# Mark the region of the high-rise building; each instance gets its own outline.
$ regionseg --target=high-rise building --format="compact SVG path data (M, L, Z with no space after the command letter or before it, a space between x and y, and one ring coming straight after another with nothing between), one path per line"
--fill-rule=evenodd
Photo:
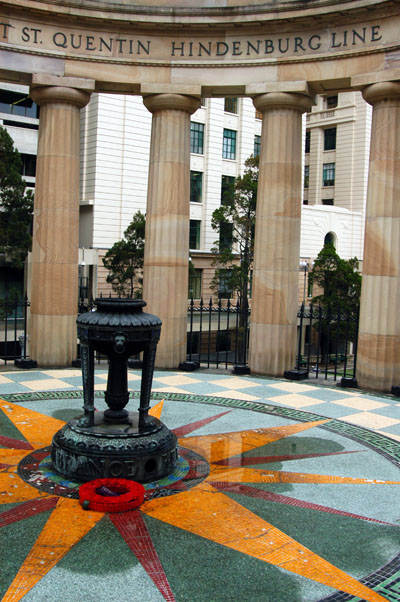
M105 281L107 273L100 260L115 241L122 237L136 210L146 211L151 127L152 116L143 103L141 97L109 94L93 94L90 102L81 112L80 269L81 293L96 294L110 290ZM300 280L299 300L306 297L306 273L325 242L332 240L341 258L362 257L371 119L371 109L356 90L316 97L316 104L303 120L304 177L299 274ZM211 228L211 214L220 205L223 192L243 170L246 158L260 151L262 122L250 98L207 98L191 117L190 208L189 245L194 268L189 285L189 293L196 298L211 295L210 284L214 271L212 250L218 234ZM0 91L0 122L7 128L23 158L24 176L28 185L33 186L39 111L28 97L28 87L2 84Z

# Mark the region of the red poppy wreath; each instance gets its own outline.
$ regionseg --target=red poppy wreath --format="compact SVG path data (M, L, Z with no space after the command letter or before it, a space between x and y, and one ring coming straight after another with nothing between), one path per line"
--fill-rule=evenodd
M103 478L90 481L80 486L79 491L79 499L82 506L85 510L90 510L102 512L122 512L134 509L143 503L145 490L143 486L137 482L125 479L113 478Z

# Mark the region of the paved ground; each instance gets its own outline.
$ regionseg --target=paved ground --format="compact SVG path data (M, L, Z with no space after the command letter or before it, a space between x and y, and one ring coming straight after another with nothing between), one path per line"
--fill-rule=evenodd
M48 451L53 434L67 421L79 414L82 404L80 370L0 372L0 567L0 596L3 602L81 602L140 602L223 602L245 600L256 602L338 601L400 602L400 403L398 399L306 383L215 373L155 372L151 410L177 433L181 449L178 471L167 480L147 485L147 497L140 510L117 514L84 511L76 498L78 485L53 473ZM104 369L96 370L96 408L103 409L107 375ZM129 372L131 391L138 390L139 372ZM134 411L138 402L133 398L129 404Z

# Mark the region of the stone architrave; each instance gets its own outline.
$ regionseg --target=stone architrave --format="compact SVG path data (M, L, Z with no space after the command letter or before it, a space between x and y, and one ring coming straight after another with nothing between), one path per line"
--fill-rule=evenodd
M159 316L163 324L157 352L156 366L163 368L175 368L186 359L187 310L188 298L189 223L190 197L190 115L200 107L200 100L192 96L170 93L146 95L143 103L153 113L151 140L146 221L146 236L144 260L144 285L143 296L148 305L149 311Z
M373 106L372 130L365 232L364 253L357 365L357 382L361 388L390 391L392 386L400 384L400 323L399 316L400 276L400 82L381 82L367 86L363 91L364 99Z
M32 252L32 281L31 304L30 354L40 366L68 366L76 356L77 344L76 325L78 294L78 243L79 227L80 109L89 102L90 93L85 90L60 85L48 86L31 87L30 96L41 107L37 159Z
M298 299L302 169L302 113L310 109L312 100L308 95L288 92L271 92L256 96L253 100L256 109L263 114L254 253L249 363L252 373L279 375L294 367L297 324Z

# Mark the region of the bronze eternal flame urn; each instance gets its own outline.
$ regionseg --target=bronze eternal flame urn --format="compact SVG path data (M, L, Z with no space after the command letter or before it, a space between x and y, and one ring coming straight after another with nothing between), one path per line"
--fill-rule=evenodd
M158 419L148 415L157 343L160 337L161 321L157 316L143 312L145 301L119 298L99 298L94 301L98 310L81 314L77 320L81 351L84 406L84 415L69 421L53 438L51 455L54 468L58 473L72 480L85 481L100 478L120 477L142 482L148 482L162 478L172 473L176 465L177 455L177 437ZM127 365L129 357L143 351L143 362L139 412L130 412L125 408L129 400ZM94 410L94 354L95 350L109 358L108 382L105 397L108 408L104 412Z

